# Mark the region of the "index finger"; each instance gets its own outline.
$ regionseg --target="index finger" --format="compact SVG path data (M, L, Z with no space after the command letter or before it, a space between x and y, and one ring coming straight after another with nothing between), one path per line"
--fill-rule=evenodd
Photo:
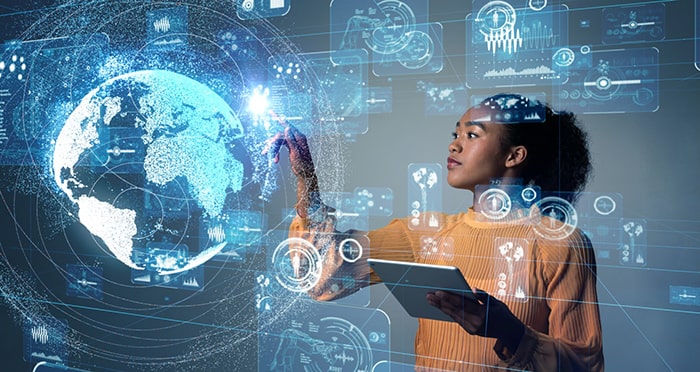
M278 115L276 112L271 109L267 111L271 117L275 119L277 119L278 123L286 128L288 125L286 121L283 116Z

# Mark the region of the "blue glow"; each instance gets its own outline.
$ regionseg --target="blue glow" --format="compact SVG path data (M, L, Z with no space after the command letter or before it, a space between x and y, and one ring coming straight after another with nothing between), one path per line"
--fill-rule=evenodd
M566 193L504 183L481 199L479 222L497 222L543 209L550 231L531 224L532 234L523 239L492 232L496 258L484 264L484 290L503 284L504 298L551 302L532 287L534 276L520 276L518 256L537 267L542 239L556 237L559 219L577 225L594 247L606 370L696 370L699 362L697 326L700 313L700 224L697 191L700 127L696 124L700 75L700 0L651 2L508 0L427 1L423 0L191 0L173 2L133 0L107 1L16 1L0 11L0 302L4 339L4 370L144 371L367 370L415 370L417 321L404 314L383 284L368 288L349 271L331 272L327 258L359 263L382 248L373 230L398 222L412 238L411 253L419 260L449 262L472 259L446 227L483 195L453 189L443 184L450 133L467 108L496 93L515 93L574 112L589 135L595 174L572 207L548 198ZM320 193L333 230L290 237L298 194L287 146L280 146L279 162L263 151L269 139L285 131L282 119L304 134L317 171ZM330 275L326 294L358 291L333 303L310 302L305 289ZM494 349L486 339L483 353L461 366L488 369ZM514 106L505 122L523 109Z
M257 116L267 113L270 106L269 97L270 93L269 88L260 86L256 86L253 91L249 98L248 105L248 110Z

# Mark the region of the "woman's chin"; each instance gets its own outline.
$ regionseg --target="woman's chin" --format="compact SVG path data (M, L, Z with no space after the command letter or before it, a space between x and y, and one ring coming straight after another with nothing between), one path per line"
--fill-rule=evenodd
M451 187L457 189L465 190L474 191L474 186L472 185L466 185L462 183L452 180L448 177L447 180L447 184Z

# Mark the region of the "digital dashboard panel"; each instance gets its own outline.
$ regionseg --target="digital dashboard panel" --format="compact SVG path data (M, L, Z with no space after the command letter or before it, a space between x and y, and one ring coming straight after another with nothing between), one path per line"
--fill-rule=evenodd
M480 222L497 222L516 209L545 216L553 223L533 228L536 239L560 239L582 230L595 249L606 364L609 369L691 370L700 360L692 350L700 323L699 206L692 189L699 179L696 108L700 46L700 3L671 1L628 4L607 1L485 0L450 2L419 0L264 0L152 2L135 1L93 2L59 0L40 6L33 3L0 5L0 301L5 341L2 361L17 371L119 371L166 370L401 371L414 369L416 324L381 285L371 286L347 272L333 277L326 293L354 293L332 302L315 301L306 294L326 278L328 256L349 264L361 263L375 248L367 232L399 220L418 241L413 253L421 259L455 262L463 249L455 239L437 237L447 224L444 213L463 213L474 201ZM534 185L482 185L457 195L448 185L447 148L454 125L468 107L497 92L514 92L576 114L589 135L595 177L574 203L570 195ZM338 242L331 253L289 228L297 214L297 185L285 145L277 140L294 128L304 134L317 172L321 199L336 225L314 239ZM533 254L527 239L494 235L489 291L523 304L533 299L527 271ZM527 111L520 120L541 124L544 111Z

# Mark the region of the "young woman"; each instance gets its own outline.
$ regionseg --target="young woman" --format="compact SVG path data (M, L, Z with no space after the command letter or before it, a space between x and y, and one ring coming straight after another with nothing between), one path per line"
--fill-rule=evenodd
M477 301L452 293L438 290L428 294L426 300L453 318L455 323L420 318L415 341L416 369L460 371L474 370L603 371L602 335L597 301L595 257L590 242L580 230L570 228L566 234L542 234L542 224L562 227L562 223L537 213L537 209L509 211L507 218L485 218L477 201L478 185L506 184L537 185L543 190L569 193L572 197L584 187L591 168L586 136L577 125L575 116L567 112L557 112L540 103L515 94L500 94L488 98L468 110L457 123L447 158L447 181L452 187L474 191L474 206L464 213L440 216L442 223L439 231L430 233L410 229L410 218L393 220L388 226L366 233L336 233L332 209L319 199L317 179L305 137L291 126L270 140L268 151L278 160L280 146L288 147L293 171L297 177L297 215L290 227L290 235L309 240L324 256L321 280L308 294L319 300L331 300L354 292L363 284L380 281L366 263L366 257L458 266L475 291ZM345 262L336 245L350 235L360 237L366 234L369 240L366 256L352 263ZM426 253L422 246L427 234L438 250L451 248L450 254ZM344 286L348 276L356 279L350 289Z

